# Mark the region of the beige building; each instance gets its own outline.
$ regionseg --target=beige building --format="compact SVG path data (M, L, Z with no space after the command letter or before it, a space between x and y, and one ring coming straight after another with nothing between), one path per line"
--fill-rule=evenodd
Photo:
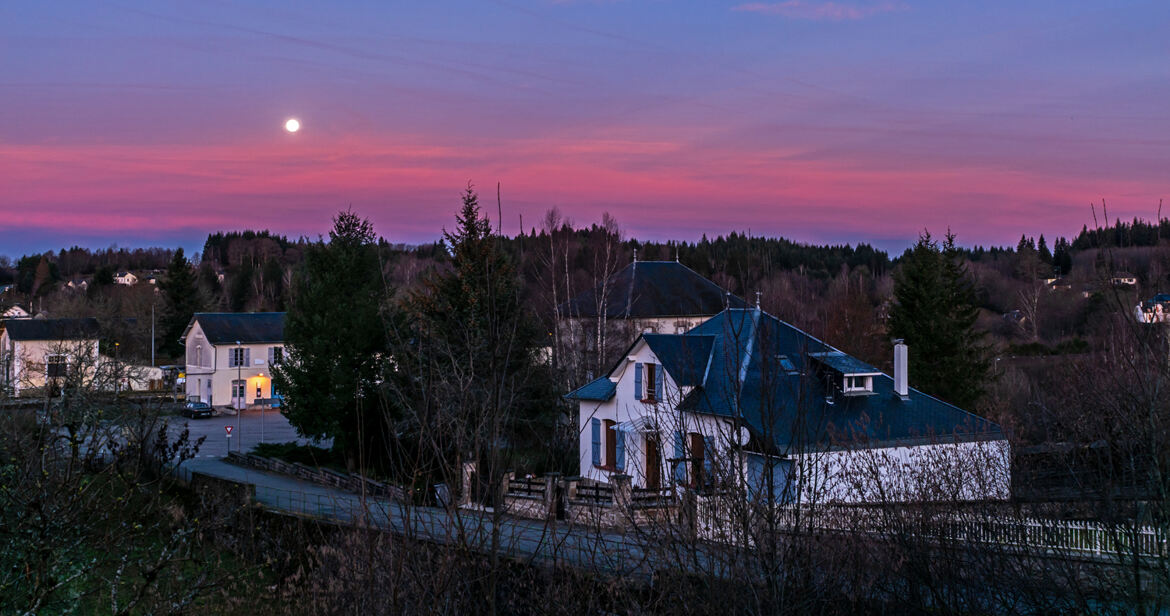
M62 388L70 379L76 383L90 380L97 371L100 360L98 352L99 324L94 318L70 319L36 319L5 319L0 337L0 390L14 396L33 395L43 392L47 382Z
M205 402L213 406L236 408L271 407L279 396L272 384L272 367L281 363L284 358L283 330L285 313L195 313L182 338L186 348L186 394L188 400Z
M600 367L610 365L637 336L644 333L681 334L693 328L727 308L742 308L746 306L744 301L677 261L639 261L635 260L592 289L580 294L558 307L559 338L566 346L562 360L574 373L591 380Z

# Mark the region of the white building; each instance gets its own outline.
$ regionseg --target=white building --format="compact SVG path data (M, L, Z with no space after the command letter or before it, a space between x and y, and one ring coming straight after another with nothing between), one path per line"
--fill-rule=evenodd
M231 408L242 408L273 405L279 395L272 383L272 367L284 361L283 331L285 312L275 313L196 313L185 330L183 338L186 349L186 394L188 399Z
M115 283L121 285L132 286L138 283L138 277L133 273L126 271L119 271L114 278Z
M0 390L19 396L43 392L46 384L64 385L66 379L86 380L94 374L100 361L98 353L99 324L94 318L70 319L42 319L16 318L3 321L3 329L0 335Z
M901 501L952 498L971 500L1008 498L1010 490L1009 447L1002 430L994 424L907 386L905 345L897 345L896 380L758 309L729 309L684 334L642 334L608 373L565 396L580 403L580 476L608 483L617 474L631 475L633 486L655 488L671 483L702 491L735 484L775 501L828 502L872 501L876 496Z

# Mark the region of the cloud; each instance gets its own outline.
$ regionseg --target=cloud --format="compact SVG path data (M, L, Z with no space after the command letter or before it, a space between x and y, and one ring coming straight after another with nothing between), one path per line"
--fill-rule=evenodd
M906 10L907 6L903 3L889 2L872 3L860 5L802 0L786 0L781 2L750 2L733 7L733 11L748 12L779 16L794 19L835 21L856 20L883 13Z

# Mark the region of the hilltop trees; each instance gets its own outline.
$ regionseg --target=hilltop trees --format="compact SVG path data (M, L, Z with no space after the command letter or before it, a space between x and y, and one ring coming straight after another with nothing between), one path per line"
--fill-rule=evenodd
M898 270L894 273L894 303L890 312L889 327L892 337L904 339L910 348L909 371L911 385L961 407L972 407L982 396L989 370L988 351L981 334L974 327L977 316L974 288L966 274L966 268L954 244L955 235L949 232L941 245L925 231L913 247L907 251Z
M383 314L386 293L377 257L374 230L370 222L349 211L337 214L327 243L321 241L306 248L305 261L295 277L293 299L285 320L285 337L288 360L275 368L275 384L285 397L284 413L302 436L333 439L335 449L344 454L351 465L362 466L379 461L370 455L384 456L386 432L384 417L377 405L379 366L387 351Z

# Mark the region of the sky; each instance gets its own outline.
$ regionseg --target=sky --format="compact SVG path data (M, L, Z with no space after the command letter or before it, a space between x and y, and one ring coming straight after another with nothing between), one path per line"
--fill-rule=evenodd
M554 206L580 226L610 212L632 238L690 240L738 231L818 243L868 243L899 252L923 229L956 231L960 244L1014 244L1021 234L1073 235L1096 216L1154 218L1170 185L1170 2L789 0L771 1L575 0L437 1L61 2L0 3L0 253L12 256L72 246L200 246L209 232L263 228L294 237L323 235L336 211L353 208L391 242L427 243L453 224L461 190L472 181L493 219L498 182L506 234L531 229ZM303 123L295 135L282 129L289 117Z

